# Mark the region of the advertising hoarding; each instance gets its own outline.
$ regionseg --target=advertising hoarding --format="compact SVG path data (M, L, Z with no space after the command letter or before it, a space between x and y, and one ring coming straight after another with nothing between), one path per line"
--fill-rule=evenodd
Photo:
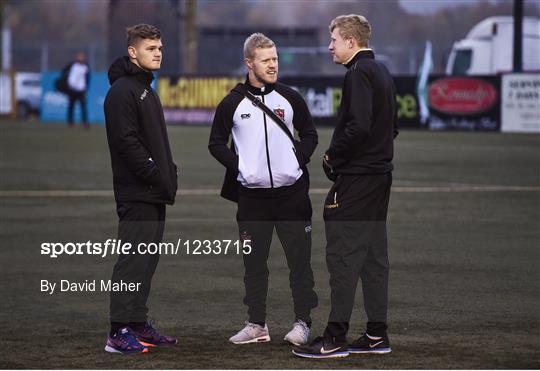
M66 122L67 118L68 100L67 95L59 92L55 89L54 82L60 77L60 72L56 71L52 72L46 72L42 74L42 91L40 120L44 123L51 123ZM89 89L87 93L87 106L89 123L103 125L105 121L104 116L103 105L105 97L109 88L107 73L103 72L92 72L90 76ZM75 123L79 123L81 120L80 104L75 104L74 117Z
M501 89L501 132L535 133L540 134L540 74L525 73L527 74L506 74L502 76Z
M460 77L431 77L428 89L428 98L430 111L429 130L460 130L483 131L498 131L500 126L500 78L495 76Z

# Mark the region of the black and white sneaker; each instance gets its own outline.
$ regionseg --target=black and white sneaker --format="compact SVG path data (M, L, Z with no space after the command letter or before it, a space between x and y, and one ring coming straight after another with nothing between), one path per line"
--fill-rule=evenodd
M307 358L337 358L346 357L350 354L347 349L347 343L336 343L329 339L322 337L317 337L308 345L301 346L297 346L293 347L292 353L297 356Z
M374 337L369 335L366 333L349 345L348 349L349 353L362 354L383 354L390 353L391 349L389 339L387 336L381 337Z

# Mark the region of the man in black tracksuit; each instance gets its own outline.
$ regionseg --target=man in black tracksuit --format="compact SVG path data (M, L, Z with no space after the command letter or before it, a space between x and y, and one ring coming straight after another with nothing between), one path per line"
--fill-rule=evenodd
M232 179L232 194L237 193L238 210L237 215L240 238L251 243L251 252L243 255L245 271L244 281L246 293L244 302L248 307L249 320L246 327L229 339L234 345L270 341L266 319L266 301L269 271L266 265L274 227L284 248L290 272L290 281L296 318L291 331L284 338L292 344L304 344L307 340L311 323L310 312L317 304L317 296L313 290L314 282L310 263L311 253L311 202L308 194L309 182L306 165L317 144L317 133L306 104L299 93L284 85L276 82L278 65L276 48L273 42L262 34L254 34L246 40L244 48L245 62L249 71L244 87L258 98L283 120L291 134L297 129L300 140L296 147L286 133L271 118L242 94L234 89L217 107L209 142L209 149L212 155L225 166ZM232 150L227 147L231 134L233 139ZM226 196L227 186L221 194Z
M331 312L323 337L316 339L310 346L294 348L294 353L299 356L321 358L346 356L350 353L387 353L391 351L387 334L388 272L389 268L387 250L386 221L392 178L393 139L397 135L395 89L391 75L383 64L375 60L373 51L367 47L372 28L364 17L356 15L348 15L335 18L330 25L331 41L329 48L336 63L343 64L347 69L343 85L342 98L335 129L323 162L325 173L334 183L325 199L324 214L327 241L326 254L327 264L330 275L331 297ZM348 346L346 337L353 308L356 288L359 278L361 279L365 310L367 315L367 330L361 337Z
M111 330L105 350L114 353L138 353L148 351L147 346L171 345L177 343L175 338L160 335L147 320L148 309L146 305L150 290L152 278L160 256L141 253L136 247L141 243L158 243L162 241L165 219L165 204L174 204L177 188L177 170L172 158L160 99L150 85L154 77L152 71L159 69L161 61L161 43L159 30L153 26L141 24L128 29L128 56L117 59L109 68L109 79L111 86L104 103L107 134L113 172L113 183L119 221L118 240L132 245L130 252L119 256L112 275L112 282L139 283L135 291L110 292L110 312Z

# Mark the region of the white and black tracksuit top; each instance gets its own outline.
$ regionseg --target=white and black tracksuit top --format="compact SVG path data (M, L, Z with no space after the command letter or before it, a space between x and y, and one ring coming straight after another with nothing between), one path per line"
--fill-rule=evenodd
M210 136L209 149L212 155L227 168L237 174L237 180L246 188L276 188L294 184L303 174L302 167L307 163L317 144L317 135L312 118L305 102L298 92L280 83L268 85L260 89L252 86L246 81L246 87L272 110L283 119L292 134L297 130L300 141L295 148L288 137L278 125L259 108L253 105L251 101L236 91L231 91L217 107ZM231 133L234 140L230 150L227 146Z

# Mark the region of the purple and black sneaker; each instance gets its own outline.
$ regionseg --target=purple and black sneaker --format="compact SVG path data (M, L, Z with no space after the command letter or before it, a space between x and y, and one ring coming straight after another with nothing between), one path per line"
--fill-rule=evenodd
M142 326L133 329L135 335L138 341L143 345L148 347L165 346L173 346L178 343L177 339L171 336L162 335L153 327L151 323L147 322Z
M105 351L111 353L130 354L147 353L149 349L144 345L139 342L136 337L132 330L128 327L122 327L112 335L108 335Z

